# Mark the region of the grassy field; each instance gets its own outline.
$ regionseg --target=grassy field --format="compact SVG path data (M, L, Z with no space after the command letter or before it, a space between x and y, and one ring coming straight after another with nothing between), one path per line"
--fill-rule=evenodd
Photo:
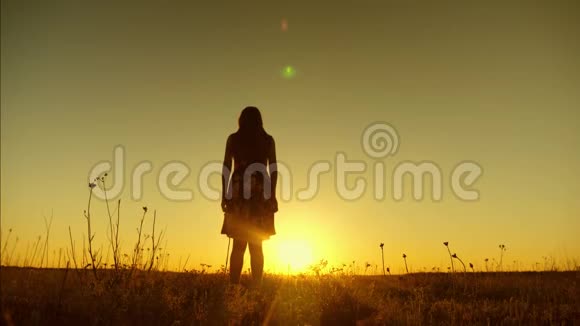
M1 271L2 301L2 316L6 325L45 325L49 324L92 325L259 325L263 324L278 325L420 325L431 324L532 325L536 324L571 325L580 324L580 272L439 273L423 273L398 276L365 276L347 275L293 276L266 275L260 290L246 285L229 286L226 274L185 273L99 270L96 277L91 270L44 269L3 267Z

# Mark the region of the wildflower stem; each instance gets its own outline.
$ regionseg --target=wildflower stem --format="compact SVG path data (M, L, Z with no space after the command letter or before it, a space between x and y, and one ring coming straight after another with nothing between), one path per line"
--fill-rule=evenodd
M115 237L115 233L118 235L118 226L119 218L120 200L118 201L117 228L116 233L115 228L112 221L112 216L108 199L106 186L105 177L101 177L101 181L103 186L103 190L105 198L105 202L109 221L110 233L110 242L113 253L113 257L115 269L116 270L118 269L118 265L117 252L116 248L118 247L118 236Z
M150 261L148 270L149 272L152 268L154 263L156 250L159 242L159 240L156 247L155 238L155 234L156 214L156 210L154 210L153 224L152 227L152 247Z
M144 210L141 221L140 220L140 225L138 229L138 238L137 242L135 246L132 264L133 266L133 268L135 268L137 263L137 259L140 251L140 245L142 230L142 228L145 216L147 212L147 210L145 207Z
M450 257L452 272L454 272L454 267L453 258L450 250L448 246L447 245L447 249Z
M458 259L463 266L464 270L465 273L466 271L466 266L462 260L457 256L454 258Z
M380 246L382 259L382 263L383 275L386 276L385 268L384 257L384 243L381 243Z
M94 254L92 248L92 241L94 237L94 236L91 231L91 224L90 213L91 201L93 192L93 188L91 187L90 186L89 193L89 197L88 202L87 209L85 213L85 217L87 221L88 241L88 252L91 260L90 264L92 268L95 278L97 278L97 274L96 270L95 259Z
M228 245L226 254L226 258L224 272L227 273L228 262L230 249L231 238L229 236L228 238Z
M76 259L75 250L74 242L73 242L71 229L69 225L69 237L71 245L71 253L72 259L76 269L78 268Z
M8 241L10 238L11 232L12 234L12 229L9 229L8 233L6 237L4 245L0 253L0 256L4 257L8 243Z

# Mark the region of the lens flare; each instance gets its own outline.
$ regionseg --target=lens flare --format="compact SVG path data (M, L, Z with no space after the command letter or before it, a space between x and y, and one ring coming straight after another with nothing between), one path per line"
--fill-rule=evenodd
M287 79L291 79L295 77L296 75L296 70L294 67L290 66L285 66L282 71L282 76Z

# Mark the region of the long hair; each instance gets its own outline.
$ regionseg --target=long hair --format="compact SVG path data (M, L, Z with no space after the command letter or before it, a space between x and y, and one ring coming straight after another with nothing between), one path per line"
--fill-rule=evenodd
M263 123L261 114L257 107L249 106L243 109L238 120L239 130L240 134L256 136L265 134L266 133L263 127Z
M254 158L265 156L265 152L267 149L269 135L268 135L263 126L262 116L257 107L249 106L242 110L238 120L239 128L237 132L236 143L238 151L242 156L249 158L253 157Z

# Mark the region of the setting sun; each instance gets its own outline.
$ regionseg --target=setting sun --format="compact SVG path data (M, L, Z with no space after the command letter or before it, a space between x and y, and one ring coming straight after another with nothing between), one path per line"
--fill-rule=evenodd
M298 273L306 271L313 262L313 252L311 244L307 240L301 239L286 239L279 242L277 247L278 261L279 268L288 269L288 273Z

